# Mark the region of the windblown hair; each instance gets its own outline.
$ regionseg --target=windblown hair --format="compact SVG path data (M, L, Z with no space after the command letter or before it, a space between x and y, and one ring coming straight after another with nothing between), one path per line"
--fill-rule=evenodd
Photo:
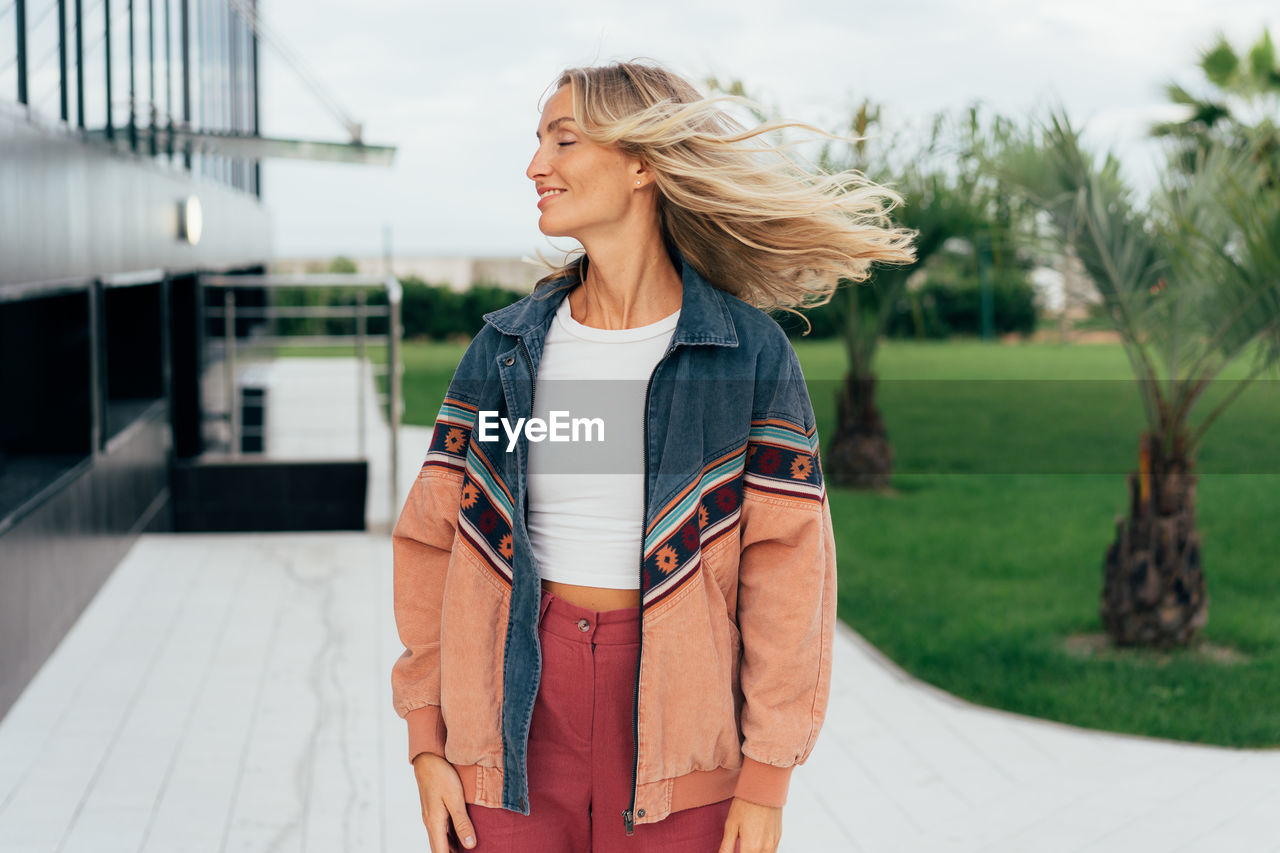
M899 194L853 170L830 174L804 168L785 153L790 146L772 143L764 135L792 126L833 138L832 134L802 122L771 121L749 130L723 110L723 102L752 103L736 96L703 97L687 80L655 63L630 62L567 69L554 87L571 86L574 118L584 136L596 143L612 145L641 160L654 174L662 234L669 252L674 249L708 281L764 311L826 305L842 279L858 282L870 277L872 263L911 263L915 258L913 230L894 228L887 213L904 201ZM583 280L587 258L570 253L563 264L537 283L535 292L562 279Z

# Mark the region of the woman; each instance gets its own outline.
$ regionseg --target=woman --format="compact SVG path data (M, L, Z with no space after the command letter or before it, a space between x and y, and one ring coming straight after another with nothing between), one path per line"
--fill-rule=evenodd
M790 773L810 753L826 712L835 610L835 545L810 402L793 348L764 309L824 303L840 279L864 280L872 262L910 262L912 233L892 228L886 215L899 196L852 173L818 177L803 171L761 135L785 123L745 130L682 78L653 64L623 63L565 71L543 110L527 175L536 186L542 233L577 239L583 254L542 280L529 297L490 315L460 362L437 420L430 450L394 530L396 620L406 650L392 668L393 705L409 726L409 746L432 850L643 850L760 853L777 849ZM597 410L612 444L602 458L585 440L554 447L544 428L566 398L571 408Z

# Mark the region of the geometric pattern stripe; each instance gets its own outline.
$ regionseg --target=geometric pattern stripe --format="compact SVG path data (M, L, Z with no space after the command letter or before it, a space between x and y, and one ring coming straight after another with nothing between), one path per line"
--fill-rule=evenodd
M460 510L458 532L495 577L509 589L512 585L514 552L512 532L513 504L512 496L485 454L473 445L466 456L465 471L459 502Z
M463 476L459 498L458 537L496 578L510 589L513 575L512 559L514 553L512 535L513 498L485 454L479 451L472 440L479 407L454 398L446 397L437 417L430 445L423 466L461 472Z
M763 419L752 422L745 474L745 483L752 488L778 496L822 502L824 495L824 484L821 470L816 428L805 431L786 421L777 419Z
M752 421L746 443L710 462L657 513L645 532L641 574L644 608L651 608L679 591L696 576L702 554L727 537L737 536L744 487L786 498L821 502L826 499L815 428L806 430L782 418L765 418ZM511 588L513 575L513 497L485 454L471 441L478 407L454 398L446 398L439 413L423 467L433 466L463 472L458 529L459 537L498 581Z
M643 608L651 608L683 588L696 574L703 553L725 537L738 535L743 487L793 499L824 501L825 491L820 467L816 429L804 430L788 421L776 418L753 419L746 444L712 461L660 510L646 531L642 573Z
M422 467L432 466L461 472L464 468L468 445L477 414L477 407L451 398L446 397L437 417L429 448Z
M742 474L746 448L745 444L707 464L697 476L664 506L646 531L642 573L643 607L652 608L681 589L694 578L701 563L701 554L725 537L735 535L740 513Z

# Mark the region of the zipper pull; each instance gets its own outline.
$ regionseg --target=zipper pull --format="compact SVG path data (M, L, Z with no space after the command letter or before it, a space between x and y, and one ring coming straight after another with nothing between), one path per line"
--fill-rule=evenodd
M623 811L624 824L626 835L630 836L634 835L634 831L633 814L630 808Z

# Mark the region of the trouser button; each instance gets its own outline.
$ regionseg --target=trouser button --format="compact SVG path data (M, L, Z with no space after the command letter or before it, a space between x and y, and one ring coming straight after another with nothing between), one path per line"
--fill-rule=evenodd
M585 632L589 630L590 624L586 618L579 619L577 624L581 632Z

